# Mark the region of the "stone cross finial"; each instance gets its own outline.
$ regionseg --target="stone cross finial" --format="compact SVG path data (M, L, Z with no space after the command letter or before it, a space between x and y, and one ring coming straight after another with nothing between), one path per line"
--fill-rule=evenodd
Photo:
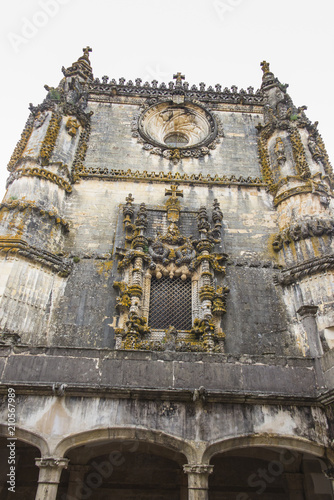
M173 79L176 79L176 86L178 86L178 87L182 85L182 80L186 79L185 78L185 76L180 72L179 72L174 75L173 74Z
M167 219L169 221L173 223L175 223L179 220L180 208L180 203L177 197L183 197L183 191L181 190L179 191L177 185L171 185L171 189L165 189L165 196L170 196L170 198L166 201Z
M88 45L87 47L82 49L84 53L83 55L86 57L88 57L89 56L89 52L92 52L92 50Z
M165 189L165 196L171 196L173 200L174 198L176 201L177 197L178 196L183 197L183 191L181 190L179 191L177 185L171 185L171 188L169 189Z
M269 63L265 61L262 61L260 64L261 67L264 74L268 73L270 71L269 67Z
M128 193L130 194L126 197L126 201L127 203L131 203L135 200L134 199L131 193Z

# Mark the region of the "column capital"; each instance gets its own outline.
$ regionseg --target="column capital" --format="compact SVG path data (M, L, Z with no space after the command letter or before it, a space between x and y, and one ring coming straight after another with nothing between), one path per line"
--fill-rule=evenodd
M184 465L183 466L183 471L188 474L211 474L213 471L214 466L213 465L203 464L186 464Z
M64 468L66 469L68 467L69 459L65 458L45 457L41 457L43 458L36 458L35 461L36 466L40 468Z
M42 457L35 459L35 463L39 468L39 473L38 486L36 495L35 500L56 500L58 487L63 468L67 468L69 461L67 458L59 457Z

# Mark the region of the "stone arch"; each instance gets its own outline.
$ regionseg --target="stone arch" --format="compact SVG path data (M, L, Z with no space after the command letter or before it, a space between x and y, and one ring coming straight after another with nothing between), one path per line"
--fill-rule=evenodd
M50 450L47 442L44 438L33 432L24 429L16 425L15 430L15 437L19 440L36 447L40 450L42 456L50 456ZM8 437L8 430L6 424L0 424L0 436Z
M194 462L196 457L196 451L190 443L184 440L163 432L136 427L116 428L112 428L96 429L68 436L58 443L55 449L55 456L64 457L67 452L76 447L99 441L110 440L127 440L132 441L137 440L161 446L184 455L189 463Z
M283 448L310 454L328 461L334 464L334 453L330 453L324 445L304 438L300 438L293 436L287 436L276 434L263 434L259 435L251 435L216 441L208 445L203 453L202 460L203 463L209 463L213 456L219 453L222 453L240 448L253 447L270 447Z

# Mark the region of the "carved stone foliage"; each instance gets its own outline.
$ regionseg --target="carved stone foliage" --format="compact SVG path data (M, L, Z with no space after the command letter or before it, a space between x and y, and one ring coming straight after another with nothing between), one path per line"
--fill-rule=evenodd
M73 137L77 134L77 131L80 126L80 125L77 120L71 117L67 120L65 127L69 135Z
M222 126L207 107L194 101L185 101L181 106L174 102L156 99L150 99L132 121L132 135L149 153L159 155L176 163L183 158L193 157L197 158L209 154L211 150L215 149L224 135Z
M282 249L284 244L290 245L290 243L310 238L314 236L318 237L324 235L328 235L332 236L334 233L334 219L320 219L316 218L318 219L305 220L298 222L294 224L277 234L273 242L273 247L276 252Z
M179 199L184 194L173 184L170 189L166 189L167 200L165 204L166 217L169 224L166 231L157 233L156 238L147 238L146 233L148 223L146 206L142 203L136 211L133 202L133 196L129 195L123 208L123 221L125 236L125 249L117 249L120 260L118 267L123 276L121 280L115 282L114 287L120 291L115 303L119 313L118 326L116 333L118 348L129 349L222 352L224 344L224 334L220 328L220 318L226 311L226 301L229 290L226 286L215 285L215 273L225 276L224 262L228 256L213 251L216 244L221 242L221 232L223 215L216 199L210 218L205 207L200 208L197 218L199 238L195 240L192 236L186 236L181 233L179 226L181 208ZM150 287L152 277L159 280L164 276L171 280L178 279L184 280L192 279L193 327L188 331L177 331L173 325L163 331L154 334L148 322L150 303Z

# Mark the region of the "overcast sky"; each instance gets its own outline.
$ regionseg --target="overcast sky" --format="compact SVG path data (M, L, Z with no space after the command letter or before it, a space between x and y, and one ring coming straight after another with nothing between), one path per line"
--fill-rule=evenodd
M90 56L95 78L105 75L116 78L170 81L174 72L182 71L190 84L204 82L208 85L219 83L224 87L236 84L239 88L260 87L262 74L259 63L265 59L271 63L271 69L282 83L289 83L288 91L297 106L308 105L307 116L313 121L317 120L332 163L334 162L333 77L334 19L334 0L328 0L199 0L17 0L7 3L0 20L2 36L2 106L0 164L0 197L4 195L7 173L6 166L20 136L29 113L28 106L30 102L37 106L47 95L43 85L57 86L62 77L61 66L69 67L82 53L82 48L89 45L94 49Z

